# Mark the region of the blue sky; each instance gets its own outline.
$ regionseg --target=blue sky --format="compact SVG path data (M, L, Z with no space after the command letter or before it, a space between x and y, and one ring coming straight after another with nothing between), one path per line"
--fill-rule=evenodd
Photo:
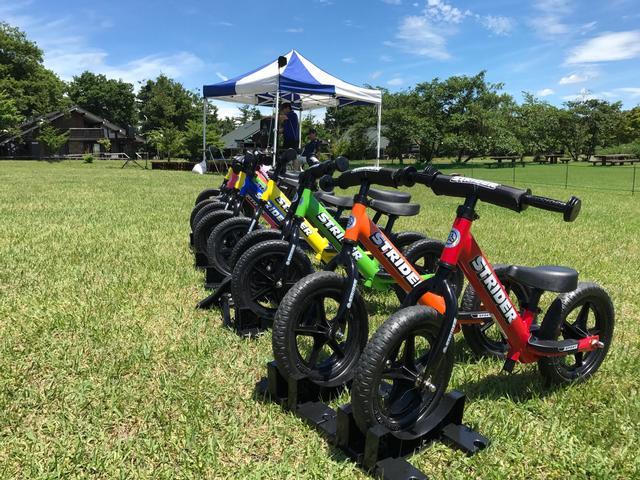
M407 89L417 82L486 70L491 81L505 83L505 90L520 98L520 91L530 91L555 104L583 95L622 101L627 108L640 104L640 0L579 1L575 0L490 1L434 0L333 0L229 1L157 0L152 2L111 0L107 2L24 0L0 0L0 18L20 27L45 50L45 64L66 80L86 69L132 82L154 77L162 72L183 82L190 89L240 74L270 61L294 47L323 69L352 83L380 85L393 90ZM232 104L221 105L222 113L235 113Z

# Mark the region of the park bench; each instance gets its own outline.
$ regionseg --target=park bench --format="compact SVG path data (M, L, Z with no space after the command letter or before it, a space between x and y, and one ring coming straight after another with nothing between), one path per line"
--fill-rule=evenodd
M559 159L563 164L567 164L571 159L572 158L564 157Z
M595 166L596 165L608 166L630 164L634 164L640 162L640 159L636 158L629 154L608 154L604 155L595 155L587 161Z
M525 167L523 160L521 156L513 155L515 156L492 156L491 159L495 161L486 164L488 168L494 168L492 167L501 168L503 165L503 160L507 166L515 167L519 159L520 166Z

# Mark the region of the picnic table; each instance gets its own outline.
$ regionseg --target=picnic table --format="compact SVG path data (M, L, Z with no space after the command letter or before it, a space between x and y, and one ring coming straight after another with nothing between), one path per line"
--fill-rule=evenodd
M604 166L611 165L623 165L626 163L632 164L640 162L640 159L634 157L630 154L602 154L600 155L593 155L591 159L587 160L593 165L600 165Z
M512 156L506 155L508 156L492 156L491 158L495 162L487 164L489 168L495 166L500 169L503 165L504 160L506 165L510 164L506 162L511 162L511 167L515 167L517 160L522 158L518 155L510 155ZM520 163L524 168L524 163L521 159Z
M559 158L563 157L563 155L550 153L551 154L545 154L541 156L545 158L540 158L536 160L535 161L541 164L544 163L553 164L557 164Z

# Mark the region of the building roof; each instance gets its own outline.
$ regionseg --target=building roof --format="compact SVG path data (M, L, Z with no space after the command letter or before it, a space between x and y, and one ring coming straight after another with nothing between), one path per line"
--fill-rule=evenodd
M43 122L47 122L49 123L63 116L73 112L76 112L88 118L95 123L100 123L109 129L117 132L122 135L126 135L126 130L119 126L76 105L63 110L53 112L33 118L21 124L18 128L19 132L18 134L9 136L0 140L0 144L3 144L32 131L40 127ZM145 142L145 139L138 135L134 135L137 142Z
M221 139L224 144L222 148L229 149L238 148L238 141L244 141L252 137L260 130L260 120L253 120L237 127L236 129L222 136Z

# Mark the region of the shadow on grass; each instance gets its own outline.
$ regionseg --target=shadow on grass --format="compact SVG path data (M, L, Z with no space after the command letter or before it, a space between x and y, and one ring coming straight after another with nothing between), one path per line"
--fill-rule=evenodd
M508 399L515 403L520 403L528 401L535 398L542 398L562 388L561 386L546 386L537 370L528 370L523 372L509 374L505 373L500 373L486 376L477 381L469 382L464 383L458 386L458 390L464 392L470 400L483 399Z

